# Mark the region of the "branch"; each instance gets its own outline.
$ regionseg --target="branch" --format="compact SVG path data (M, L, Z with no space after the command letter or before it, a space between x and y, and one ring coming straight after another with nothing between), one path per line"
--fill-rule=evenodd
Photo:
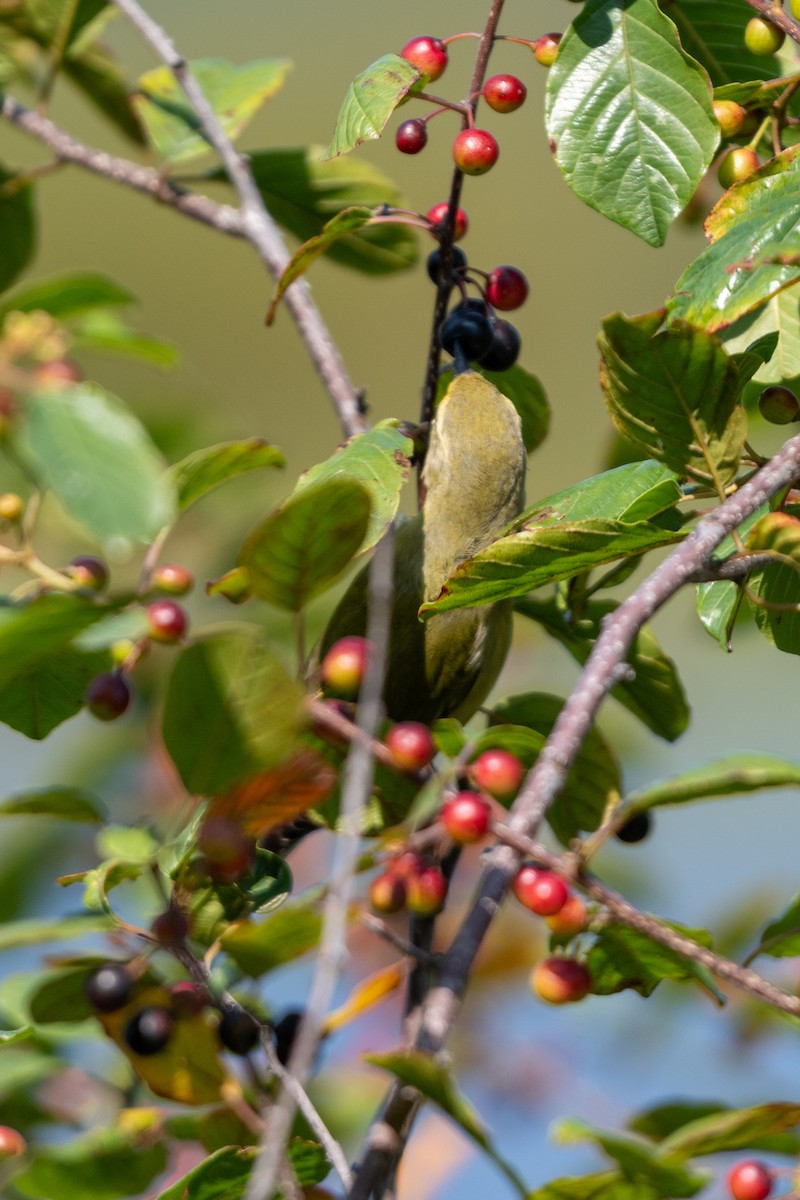
M757 508L800 476L800 436L794 437L732 496L701 520L685 540L605 621L591 654L546 743L528 775L509 815L507 839L534 837L551 803L556 798L604 699L626 667L625 658L640 628L684 585L704 575L716 547ZM434 1054L441 1051L457 1017L475 957L507 893L523 854L509 844L500 844L491 850L472 906L441 962L440 981L430 992L422 1008L418 1047ZM365 1141L362 1162L347 1200L368 1200L391 1173L403 1150L407 1128L420 1100L415 1089L392 1087L382 1116L374 1122ZM763 988L758 994L785 1010L785 995L752 972L747 973L748 986ZM624 899L604 890L605 897L632 921L641 919ZM681 953L703 949L688 940Z

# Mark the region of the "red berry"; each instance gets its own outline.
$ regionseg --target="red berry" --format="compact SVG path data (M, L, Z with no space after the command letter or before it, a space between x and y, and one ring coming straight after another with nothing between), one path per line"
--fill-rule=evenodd
M409 910L417 915L430 917L440 911L444 904L448 888L447 881L443 873L436 866L421 867L417 872L408 877L406 905Z
M485 751L469 766L469 777L479 788L501 802L510 800L516 796L525 773L525 768L519 759L508 751L498 748Z
M64 572L82 586L98 591L102 591L108 583L108 568L106 564L101 558L91 555L86 555L73 558Z
M186 913L178 908L170 907L155 918L150 927L151 932L162 945L169 946L178 945L183 942L190 932L190 921Z
M583 900L576 894L570 893L563 907L557 912L546 917L546 923L552 932L561 937L572 937L583 931L586 927L588 922L588 910Z
M424 864L418 855L410 851L405 851L390 861L389 868L390 873L398 878L406 880L421 870Z
M483 95L488 105L495 111L502 113L509 113L514 111L522 105L526 98L527 90L523 82L515 76L508 74L499 74L491 77L485 82L483 89Z
M34 369L31 374L36 387L53 389L82 380L82 373L77 364L70 360L64 358L41 364Z
M526 908L540 916L550 916L560 911L566 903L569 895L567 887L561 878L550 871L542 870L530 864L525 864L519 870L512 886L513 894Z
M158 600L148 605L146 610L148 619L150 639L155 641L168 644L178 641L185 633L188 626L188 617L184 608L172 600Z
M0 1160L21 1155L27 1150L27 1141L19 1131L9 1126L4 1125L0 1125Z
M153 1005L143 1008L134 1016L125 1029L124 1038L131 1051L141 1056L150 1056L156 1054L166 1046L172 1034L173 1022L172 1015L165 1007Z
M717 176L720 184L726 189L747 178L760 167L760 161L756 152L748 147L733 147L723 158L718 168Z
M480 840L485 837L489 829L492 808L486 798L475 792L469 791L461 791L448 797L442 806L439 816L442 825L453 840L460 844L469 844Z
M503 265L497 267L490 273L487 285L486 294L489 303L496 309L503 311L509 311L519 308L527 298L529 289L528 282L524 274L515 267Z
M431 36L418 36L407 43L400 52L401 56L417 68L427 81L434 81L442 75L448 64L448 53L446 45L439 39Z
M486 173L495 165L499 155L498 143L491 133L485 130L468 128L461 131L456 137L453 144L453 158L458 168L465 174L476 176Z
M436 753L436 746L428 726L416 721L399 722L390 729L385 738L385 744L396 766L403 771L414 772L419 771L431 763Z
M208 997L204 990L192 981L182 980L171 985L169 989L170 1001L174 1015L179 1018L196 1016L203 1012L208 1005Z
M371 645L365 638L353 635L341 639L332 646L323 659L321 666L321 678L325 690L343 699L356 699L366 671Z
M101 720L110 721L119 718L129 707L133 694L133 690L126 677L115 671L96 676L89 684L85 694L85 703L92 715Z
M406 886L404 880L390 870L377 876L371 883L369 889L369 901L372 908L375 912L388 915L401 911L405 905L406 899Z
M543 66L550 67L555 60L562 37L561 33L548 33L537 39L533 44L533 52L536 59Z
M236 821L221 817L210 817L201 825L197 838L197 847L204 856L206 868L211 877L219 882L230 882L239 878L250 868L255 856L253 844Z
M171 595L186 595L194 585L194 576L188 569L180 565L170 564L165 564L155 570L152 577L152 585L155 590Z
M592 982L587 968L577 960L559 957L551 957L536 965L531 975L531 986L535 993L550 1004L561 1004L580 1000L590 991Z
M396 133L396 148L403 153L412 155L420 152L427 145L428 135L426 121L420 118L414 118L406 121L399 126Z
M741 1160L730 1169L727 1176L727 1182L728 1188L734 1200L766 1200L772 1190L773 1179L770 1171L764 1164L757 1160Z
M427 213L427 218L435 229L443 227L449 210L448 202L444 201L432 206ZM454 242L462 239L468 230L468 216L460 206L456 211L453 235Z

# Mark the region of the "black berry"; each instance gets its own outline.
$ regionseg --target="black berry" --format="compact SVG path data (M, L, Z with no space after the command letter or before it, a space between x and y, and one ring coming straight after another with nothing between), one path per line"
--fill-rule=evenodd
M110 1012L120 1009L128 1002L131 993L132 981L129 971L123 964L109 963L96 970L86 981L85 994L90 1003L97 1011Z
M489 370L498 372L507 370L517 361L521 346L521 337L516 328L509 322L498 318L494 323L492 338L492 343L488 352L480 360L482 366Z
M275 1043L276 1056L283 1065L287 1064L292 1051L297 1032L304 1015L303 1010L293 1010L288 1012L274 1025L273 1032Z
M440 277L442 258L441 250L437 248L429 254L426 265L427 272L432 282L438 285ZM453 247L451 253L451 268L452 278L455 282L458 277L457 273L463 271L467 264L467 258L464 252L458 247Z
M260 1036L260 1025L252 1015L241 1009L235 1009L224 1012L221 1017L218 1028L218 1035L223 1046L233 1054L243 1056L249 1053L258 1044Z
M491 349L493 335L493 322L486 316L464 305L460 305L451 311L442 324L439 331L441 345L450 355L455 355L457 344L465 357L470 360L479 360Z
M142 1009L131 1020L125 1030L124 1039L132 1051L141 1056L148 1056L156 1054L166 1046L172 1033L173 1019L169 1010L161 1006L151 1006Z
M646 838L652 828L652 820L650 812L644 811L632 817L617 830L615 835L617 839L625 843L636 843Z

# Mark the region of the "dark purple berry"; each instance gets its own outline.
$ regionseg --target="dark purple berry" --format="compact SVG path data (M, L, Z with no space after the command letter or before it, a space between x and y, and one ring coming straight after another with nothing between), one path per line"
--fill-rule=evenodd
M396 134L396 145L398 150L405 154L417 154L427 145L428 135L426 122L420 118L415 118L403 122L398 128Z
M134 1016L125 1029L124 1040L133 1052L141 1056L148 1056L156 1054L166 1046L172 1033L173 1019L169 1010L161 1006L150 1006L142 1009Z
M302 1010L293 1010L286 1013L273 1027L273 1033L275 1041L275 1049L278 1060L285 1066L288 1062L300 1024L305 1014Z
M429 254L426 264L427 273L434 284L439 284L442 258L441 250L437 248ZM458 273L462 272L467 264L467 258L463 250L454 246L451 251L451 275L453 282L459 278Z
M125 676L116 671L98 675L90 682L85 695L86 706L92 714L100 720L111 721L121 716L129 707L133 693L132 687Z
M258 1044L260 1037L260 1026L257 1020L250 1014L244 1010L238 1009L224 1011L221 1017L218 1028L218 1035L223 1046L232 1053L241 1056L248 1054Z
M109 963L99 968L88 977L85 987L85 993L89 1002L97 1011L112 1012L124 1007L130 997L132 985L132 978L126 966L122 964Z
M498 318L494 323L492 343L488 352L480 360L481 366L488 370L500 372L509 369L517 361L521 346L521 337L516 328L509 322Z
M439 331L441 345L450 355L456 355L456 345L467 360L478 360L489 351L492 344L493 332L493 322L486 316L464 305L459 305L451 311L442 324Z
M636 843L647 837L651 829L652 823L651 813L643 811L634 815L617 830L615 835L617 839L625 843Z

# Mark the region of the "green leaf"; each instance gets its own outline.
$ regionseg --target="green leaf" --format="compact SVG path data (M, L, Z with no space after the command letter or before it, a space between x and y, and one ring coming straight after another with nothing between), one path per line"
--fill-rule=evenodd
M562 791L548 811L547 819L557 837L565 846L582 831L592 831L598 828L609 800L620 794L622 783L618 763L611 748L597 728L591 728L588 733L568 774ZM526 693L505 699L494 706L490 718L490 727L476 744L476 754L494 743L490 741L497 733L496 726L524 726L538 734L542 741L549 735L565 701L560 697L543 693ZM532 757L524 752L519 755L528 768L539 749Z
M575 1118L565 1118L557 1122L552 1136L558 1144L593 1143L618 1164L623 1175L629 1182L652 1187L657 1196L676 1198L693 1196L707 1184L707 1177L687 1171L679 1158L667 1154L663 1145L656 1146L634 1135L603 1130Z
M79 0L73 5L64 0L27 0L23 5L9 6L10 11L3 14L2 20L9 23L16 32L35 41L42 46L49 46L57 37L65 33L65 44L69 47L80 37L90 32L90 28L107 6L108 0ZM69 22L67 30L63 29L65 18Z
M720 331L720 337L727 351L733 353L744 350L757 338L772 333L777 335L777 347L771 358L760 366L753 376L753 381L763 385L786 382L800 376L800 297L796 289L790 288L779 292L768 300L764 305L742 317L732 325Z
M33 203L33 188L31 184L15 184L15 173L0 165L0 292L9 287L24 270L33 257L36 241L36 221Z
M106 814L105 807L99 799L86 791L73 787L64 786L29 790L15 794L0 802L0 815L44 815L67 821L91 823L104 821Z
M438 750L443 753L449 758L456 759L467 743L467 739L462 724L454 718L442 718L433 722L431 726L431 732Z
M662 1194L658 1189L641 1181L634 1183L625 1180L616 1172L604 1172L585 1176L558 1178L528 1194L528 1200L661 1200Z
M87 687L93 678L110 667L110 659L105 654L83 654L71 646L61 649L29 666L0 687L0 721L33 740L43 740L55 728L82 710Z
M383 205L404 210L409 205L394 183L373 165L356 159L321 160L322 147L265 149L250 155L250 165L256 183L274 219L303 243L321 233L325 223L342 211L357 206L375 209ZM417 240L412 229L398 223L387 222L368 226L340 236L327 250L330 259L344 266L370 274L386 274L411 267L418 258ZM211 177L227 178L223 168Z
M550 408L543 387L537 377L517 364L502 372L481 371L514 406L520 415L524 446L529 453L536 449L546 438L550 423ZM449 367L440 372L437 388L437 403L445 393L453 377L453 369Z
M108 962L108 958L88 957L84 960L62 969L52 969L43 975L42 981L30 995L27 1001L31 1019L38 1025L64 1022L75 1023L85 1020L94 1014L94 1010L86 995L86 985L90 976L101 966Z
M296 1137L289 1142L288 1149L288 1157L300 1188L310 1188L324 1180L331 1170L331 1166L321 1145L309 1140Z
M601 378L606 404L616 426L625 436L677 472L706 485L721 487L735 475L747 434L747 419L738 402L741 383L739 369L714 336L680 323L658 333L662 312L630 319L616 313L605 320L599 341L601 352Z
M93 44L83 48L77 46L69 52L63 63L63 70L73 84L81 90L88 101L95 106L99 113L136 145L145 145L145 137L133 109L131 98L131 86L111 54L101 46Z
M761 1146L765 1138L794 1129L800 1124L800 1104L774 1103L736 1110L726 1110L703 1116L683 1126L665 1138L661 1145L661 1152L684 1158Z
M53 492L68 514L102 539L149 542L174 518L173 493L165 480L163 462L142 425L120 401L95 384L80 383L56 391L32 393L24 397L23 419L14 428L12 439L15 451L38 481Z
M188 65L228 137L234 141L263 105L280 90L293 65L286 59L262 59L238 66L221 59L192 60ZM139 92L133 97L134 107L156 152L171 163L185 162L212 149L199 119L179 84L168 67L162 66L147 72L138 79Z
M322 928L319 894L309 898L288 903L264 920L256 922L247 919L228 925L219 938L221 947L244 973L253 978L258 978L280 966L304 956L318 946Z
M249 535L242 548L240 564L247 568L253 593L258 596L292 612L299 612L307 602L333 583L349 564L362 545L368 529L371 510L370 495L362 485L353 480L335 478L304 488L291 496Z
M134 862L148 862L156 858L161 844L150 831L142 826L106 825L97 833L96 844L98 854L104 858L114 858Z
M14 1189L24 1196L39 1200L118 1200L142 1192L167 1167L167 1150L162 1141L154 1141L116 1127L92 1130L62 1145L41 1145L33 1153L33 1160L28 1168L14 1177Z
M356 77L350 85L341 108L331 142L323 156L329 159L349 152L366 140L374 140L380 137L386 124L395 108L420 77L420 72L403 58L394 54L387 54L378 59Z
M170 468L168 475L176 493L178 509L182 512L212 490L247 472L264 468L285 466L285 458L282 452L262 438L255 437L250 439L221 443L194 452Z
M766 607L750 602L756 625L764 637L778 649L786 653L800 654L800 612L797 608L800 603L800 573L791 565L779 563L754 573L749 580L749 588L763 603L778 607Z
M142 360L156 366L166 368L174 366L178 363L180 356L176 347L166 340L144 333L131 327L116 314L106 310L94 310L85 314L72 324L70 331L73 345L77 348L104 351Z
M21 674L30 670L64 647L83 631L108 616L111 607L76 597L60 594L44 594L26 602L0 604L0 688L5 689Z
M716 760L701 767L655 784L626 798L624 812L629 815L652 808L732 795L739 795L766 789L800 785L800 765L770 755L755 753L742 753Z
M245 1147L229 1146L216 1151L166 1189L158 1193L156 1200L239 1200L244 1195L258 1147Z
M61 940L71 940L84 936L113 929L116 923L104 914L91 913L57 918L27 918L5 923L0 928L0 951L12 950L23 946L43 944Z
M687 204L711 162L719 142L719 127L713 116L708 79L701 67L684 53L672 21L660 11L655 0L589 0L564 35L547 82L546 123L556 162L571 189L587 204L653 246L662 246L670 223Z
M797 894L792 900L785 912L775 921L768 924L761 935L758 946L750 957L752 958L764 953L772 957L793 957L800 954L800 894Z
M778 61L774 56L758 57L750 53L744 42L744 30L749 14L743 9L739 0L675 0L669 4L669 15L677 28L684 51L696 59L707 71L715 88L739 81L746 82L751 92L758 87L750 82L774 78L781 74Z
M371 221L374 215L372 210L361 205L343 210L323 226L322 232L302 244L292 255L276 285L266 317L266 325L272 325L279 302L290 285L307 271L315 260L323 254L341 238L353 234L361 229Z
M634 678L618 684L610 693L653 732L669 741L677 739L689 725L690 709L674 662L662 650L650 628L645 626L639 630L626 660L634 668ZM553 637L557 639L581 665L585 664L599 634L602 620L618 607L615 601L590 601L583 607L579 617L573 618L556 599L544 600L525 596L515 602L515 609L536 621Z
M706 231L713 242L682 274L668 303L669 319L685 321L712 332L731 324L800 278L800 145L784 151L724 194L707 219Z
M23 1026L12 1030L0 1030L0 1045L7 1045L12 1044L29 1039L33 1035L34 1031L31 1026Z
M717 989L709 972L689 958L667 948L641 932L621 925L607 925L601 930L587 955L586 964L592 977L592 992L599 995L613 994L629 988L646 997L665 979L699 982L722 1005L726 999ZM711 937L705 930L688 928L670 921L669 927L703 947L711 947Z
M397 429L398 421L386 420L378 423L369 432L352 437L327 460L314 466L299 477L293 496L298 496L307 488L333 480L356 481L369 494L370 512L369 522L360 553L366 551L378 542L397 513L400 491L410 473L413 442Z
M163 741L189 793L210 795L220 791L237 780L277 764L288 754L303 723L302 691L270 653L259 628L243 625L206 633L179 654L168 684L163 719Z
M8 295L0 306L0 317L11 311L31 312L38 310L45 311L58 320L63 320L97 308L113 305L126 305L135 301L134 295L104 276L89 272L76 272L37 281L16 289Z
M528 1196L527 1188L516 1172L497 1152L481 1119L467 1099L459 1090L450 1072L431 1056L419 1050L408 1050L381 1054L369 1054L365 1056L367 1061L391 1073L405 1085L413 1087L447 1114L492 1160L523 1200Z
M703 627L718 643L723 650L729 653L732 649L732 632L744 595L735 583L726 581L698 585L696 611ZM738 548L732 536L728 536L719 545L714 556L714 561L722 561L736 553ZM763 504L737 530L742 539L769 509Z

